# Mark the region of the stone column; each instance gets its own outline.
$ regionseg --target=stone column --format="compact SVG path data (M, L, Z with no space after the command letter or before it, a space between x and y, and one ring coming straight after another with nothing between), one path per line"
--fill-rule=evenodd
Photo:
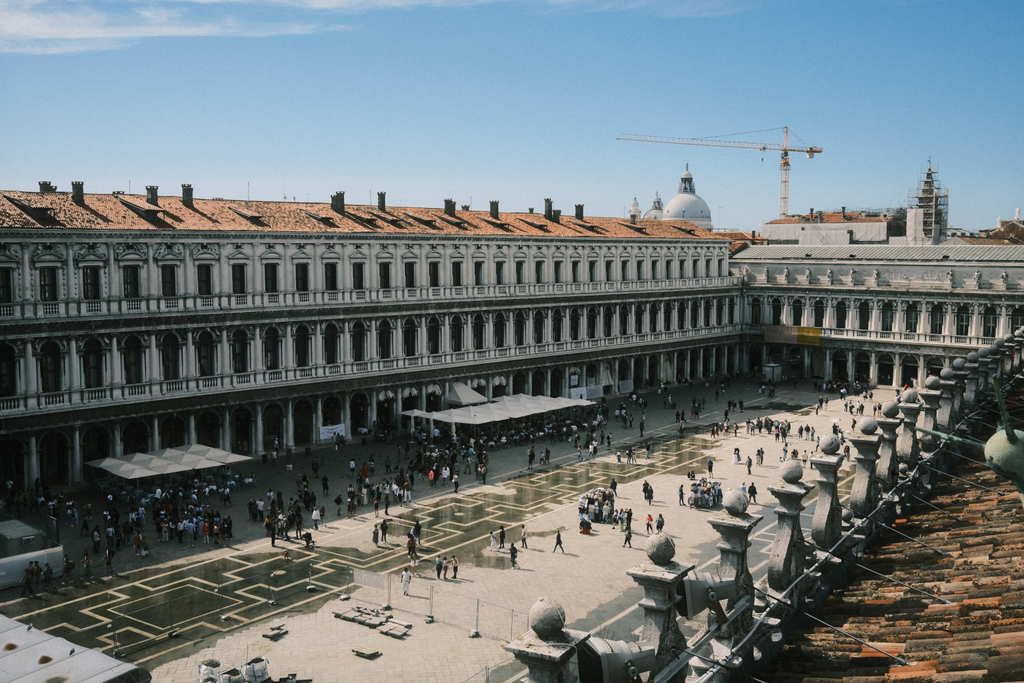
M159 417L154 415L151 419L150 451L154 451L160 449L161 445L160 443L159 426Z
M232 443L231 434L230 409L224 408L222 416L222 425L220 437L220 449L234 452L234 444Z
M646 545L647 559L626 572L644 591L645 596L638 604L644 611L639 641L656 644L656 664L648 676L652 679L688 645L676 622L675 600L678 586L685 575L693 569L693 565L683 565L674 561L675 545L669 536L659 533L649 537ZM685 669L670 680L680 683L685 680Z
M881 430L881 436L878 449L878 460L875 466L875 476L882 484L884 490L890 490L897 480L899 461L896 453L897 429L902 421L899 417L899 407L895 401L889 401L882 406L882 417L876 418L877 423Z
M565 612L557 602L542 597L530 610L529 619L532 629L506 645L504 649L514 655L516 659L528 667L528 674L520 679L524 683L559 683L566 680L564 670L578 650L591 636L586 632L565 629Z
M940 389L939 407L936 417L936 425L939 431L944 431L948 433L951 429L953 412L954 394L957 384L955 380L955 374L953 368L943 368L940 373L939 379Z
M80 425L76 423L73 426L71 480L74 484L83 480L83 465L81 447L81 440Z
M955 358L952 364L953 376L955 385L952 391L952 399L951 418L950 425L952 426L963 416L963 408L966 380L968 375L965 358Z
M917 465L920 454L916 430L918 416L922 408L916 389L909 389L904 392L898 405L904 419L904 423L897 439L896 450L900 462L906 463L911 469Z
M185 358L185 390L191 390L195 385L196 372L195 367L195 354L193 340L193 334L191 330L187 330L185 335L186 339Z
M30 434L28 442L28 457L27 466L25 472L25 489L33 492L36 480L40 475L40 461L37 446L37 438L35 434Z
M255 437L253 447L253 456L265 457L264 436L263 413L262 404L257 404L255 412Z
M39 387L37 377L37 370L32 341L26 341L24 345L24 374L25 382L22 390L26 397L33 396L39 392ZM116 351L114 357L116 361Z
M156 332L151 332L149 336L149 371L148 382L152 384L158 384L162 378L161 374L160 359L157 346L157 336Z
M831 435L822 440L820 447L822 455L810 458L810 464L819 474L819 490L812 522L811 534L815 545L825 550L831 550L839 540L841 527L841 508L839 503L837 487L839 470L842 462L842 456L836 455L840 448L840 440Z
M921 428L935 431L937 426L937 416L941 395L940 387L942 382L939 377L929 376L925 382L925 388L919 391L918 393L924 404L918 423ZM929 452L933 451L938 445L938 438L931 435L922 433L918 438L922 450Z
M806 552L804 536L801 527L800 514L805 508L801 501L815 486L801 482L803 469L798 460L788 460L780 466L781 481L767 488L781 504L775 510L778 519L777 528L769 558L767 578L768 587L776 594L782 594L806 569ZM797 605L802 591L798 591L790 600Z
M976 396L979 383L980 357L978 352L972 351L966 357L966 361L964 367L966 373L963 401L972 405L976 403Z
M318 446L321 443L320 438L320 430L323 424L323 399L321 396L317 396L315 406L315 417L314 430L315 442Z
M111 383L115 388L121 386L122 382L122 364L120 354L118 348L118 342L117 335L115 334L110 336L110 357ZM26 358L29 358L30 349L30 345L26 343ZM33 392L38 390L33 383L30 387ZM34 365L32 365L33 369L34 374Z
M80 373L80 360L78 352L77 339L74 337L69 337L69 352L68 356L69 362L68 383L70 390L70 403L76 403L81 397L80 391L82 384Z
M196 426L195 412L189 412L188 417L188 441L189 445L197 443Z
M977 391L983 393L987 391L989 380L989 358L991 351L987 348L981 348L977 351L978 361L978 372Z
M121 427L119 423L115 423L113 427L114 449L114 458L122 458L124 454L123 451L123 442L121 436Z
M877 433L879 426L874 417L864 417L858 423L858 433L850 435L849 440L857 452L854 457L856 467L850 500L850 507L858 518L865 518L877 507L879 496L879 487L875 475L881 438Z
M285 407L283 445L287 456L291 456L294 446L294 425L293 414L294 402L292 398L286 400Z

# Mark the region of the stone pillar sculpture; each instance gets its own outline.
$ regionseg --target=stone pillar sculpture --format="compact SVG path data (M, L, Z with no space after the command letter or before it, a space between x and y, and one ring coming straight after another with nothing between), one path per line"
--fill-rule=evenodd
M919 391L919 397L924 403L918 422L918 426L924 429L935 431L937 427L937 415L941 394L939 388L941 384L940 378L931 375L925 382L925 388ZM938 445L939 439L931 434L919 433L920 450L931 453Z
M810 464L819 474L819 488L814 514L812 518L811 534L813 542L820 548L831 551L839 539L841 527L841 508L839 503L837 490L838 474L842 461L842 456L836 455L840 448L840 442L835 436L828 436L820 445L821 455L810 458Z
M966 381L968 374L966 367L967 362L965 358L955 358L952 364L952 367L955 385L953 389L953 397L951 421L951 426L955 425L963 416L963 409Z
M896 445L897 454L900 461L907 464L908 468L913 469L917 464L920 454L916 430L918 417L922 407L919 402L916 390L910 389L904 392L898 405L903 417L903 424L898 437Z
M805 541L801 527L800 514L805 508L801 501L815 486L801 482L803 475L803 469L798 460L788 460L779 467L782 481L767 488L780 503L775 510L778 519L776 532L770 555L767 576L768 586L775 594L781 594L804 572L806 554ZM798 589L792 599L795 604L799 604L798 597L805 593Z
M990 354L989 376L990 382L996 380L1001 377L1003 368L1003 362L1005 342L1001 339L997 339L989 346Z
M565 629L565 612L557 602L542 597L531 609L529 614L531 630L504 646L505 650L513 654L516 659L528 667L528 674L520 680L526 683L558 683L564 679L563 670L576 653L578 647L591 638L588 632Z
M1015 359L1015 336L1012 334L1007 334L1003 339L1004 344L1002 348L1003 350L1003 359L1002 374L1006 376L1012 376Z
M991 351L987 348L981 348L977 351L978 357L978 374L977 391L985 392L989 383L989 358Z
M940 392L939 407L936 416L936 426L939 431L950 432L953 425L953 412L954 394L957 384L955 380L955 371L951 368L943 368L939 375L940 383Z
M710 518L707 522L720 534L722 541L717 545L720 552L719 575L724 580L734 579L737 587L736 597L727 603L726 611L732 610L738 601L745 596L749 598L748 607L720 632L719 639L744 634L753 626L752 616L754 596L753 583L748 564L749 537L754 527L762 521L763 516L747 514L749 498L745 492L730 489L723 497L724 511ZM714 618L714 615L709 615L709 625Z
M676 613L674 603L676 588L686 574L693 569L693 565L682 565L674 561L675 545L669 536L659 533L649 537L646 545L647 559L626 572L644 591L645 596L638 604L645 610L639 639L656 645L656 663L650 674L651 679L688 646L676 622ZM685 680L685 669L670 680L681 682Z
M856 468L850 501L850 507L858 518L865 518L876 509L879 497L879 487L875 474L881 438L877 433L879 426L874 417L863 417L858 424L858 433L852 434L849 438L857 452L854 457Z
M875 466L875 477L881 481L884 490L889 490L896 484L899 462L896 450L897 435L896 431L902 421L899 417L899 407L895 401L890 401L882 405L882 417L876 418L877 423L881 430L881 436L878 449L878 460Z
M1014 333L1014 345L1015 351L1011 374L1015 374L1024 369L1024 362L1022 362L1022 355L1024 355L1024 327L1020 327Z
M969 404L974 405L976 402L976 395L979 384L980 376L980 356L978 352L972 351L966 356L965 370L967 374L965 381L964 401Z

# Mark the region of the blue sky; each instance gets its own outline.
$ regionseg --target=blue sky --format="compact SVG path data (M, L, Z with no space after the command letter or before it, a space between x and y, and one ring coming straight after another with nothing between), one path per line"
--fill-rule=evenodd
M789 211L903 205L930 159L950 194L951 224L973 230L990 227L1024 203L1020 158L1024 147L1024 59L1021 34L1023 2L892 1L802 2L724 0L0 0L0 127L0 189L33 189L45 179L68 191L72 180L84 180L87 193L159 186L161 194L176 194L189 182L199 197L322 200L341 189L350 203L373 203L381 190L393 205L442 206L444 197L484 210L494 198L510 212L542 207L545 196L566 213L582 202L590 215L622 215L635 194L646 211L656 190L669 199L687 162L719 228L750 230L778 215L778 153L615 141L621 133L698 137L757 131L730 139L780 143L784 124L804 143L825 148L816 159L793 158Z

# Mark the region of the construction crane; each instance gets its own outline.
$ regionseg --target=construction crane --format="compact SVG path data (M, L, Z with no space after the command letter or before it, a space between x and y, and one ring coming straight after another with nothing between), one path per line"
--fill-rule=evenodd
M788 216L789 175L790 169L789 152L804 152L808 158L812 158L823 151L821 147L790 148L789 144L788 127L784 127L784 140L782 144L733 141L703 138L679 138L637 135L622 135L618 140L672 144L724 147L747 149L754 149L762 151L771 150L777 150L781 152L780 166L781 172L780 217Z

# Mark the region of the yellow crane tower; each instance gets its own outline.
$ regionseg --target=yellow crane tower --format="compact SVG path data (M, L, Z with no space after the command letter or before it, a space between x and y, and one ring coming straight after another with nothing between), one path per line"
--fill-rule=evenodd
M638 135L624 135L616 139L620 140L672 144L724 147L761 150L777 150L781 152L780 168L781 172L780 216L785 217L788 213L789 175L790 169L789 152L804 152L809 159L824 151L819 147L793 148L789 147L788 127L784 127L784 139L783 144L746 142L704 138L680 138Z

